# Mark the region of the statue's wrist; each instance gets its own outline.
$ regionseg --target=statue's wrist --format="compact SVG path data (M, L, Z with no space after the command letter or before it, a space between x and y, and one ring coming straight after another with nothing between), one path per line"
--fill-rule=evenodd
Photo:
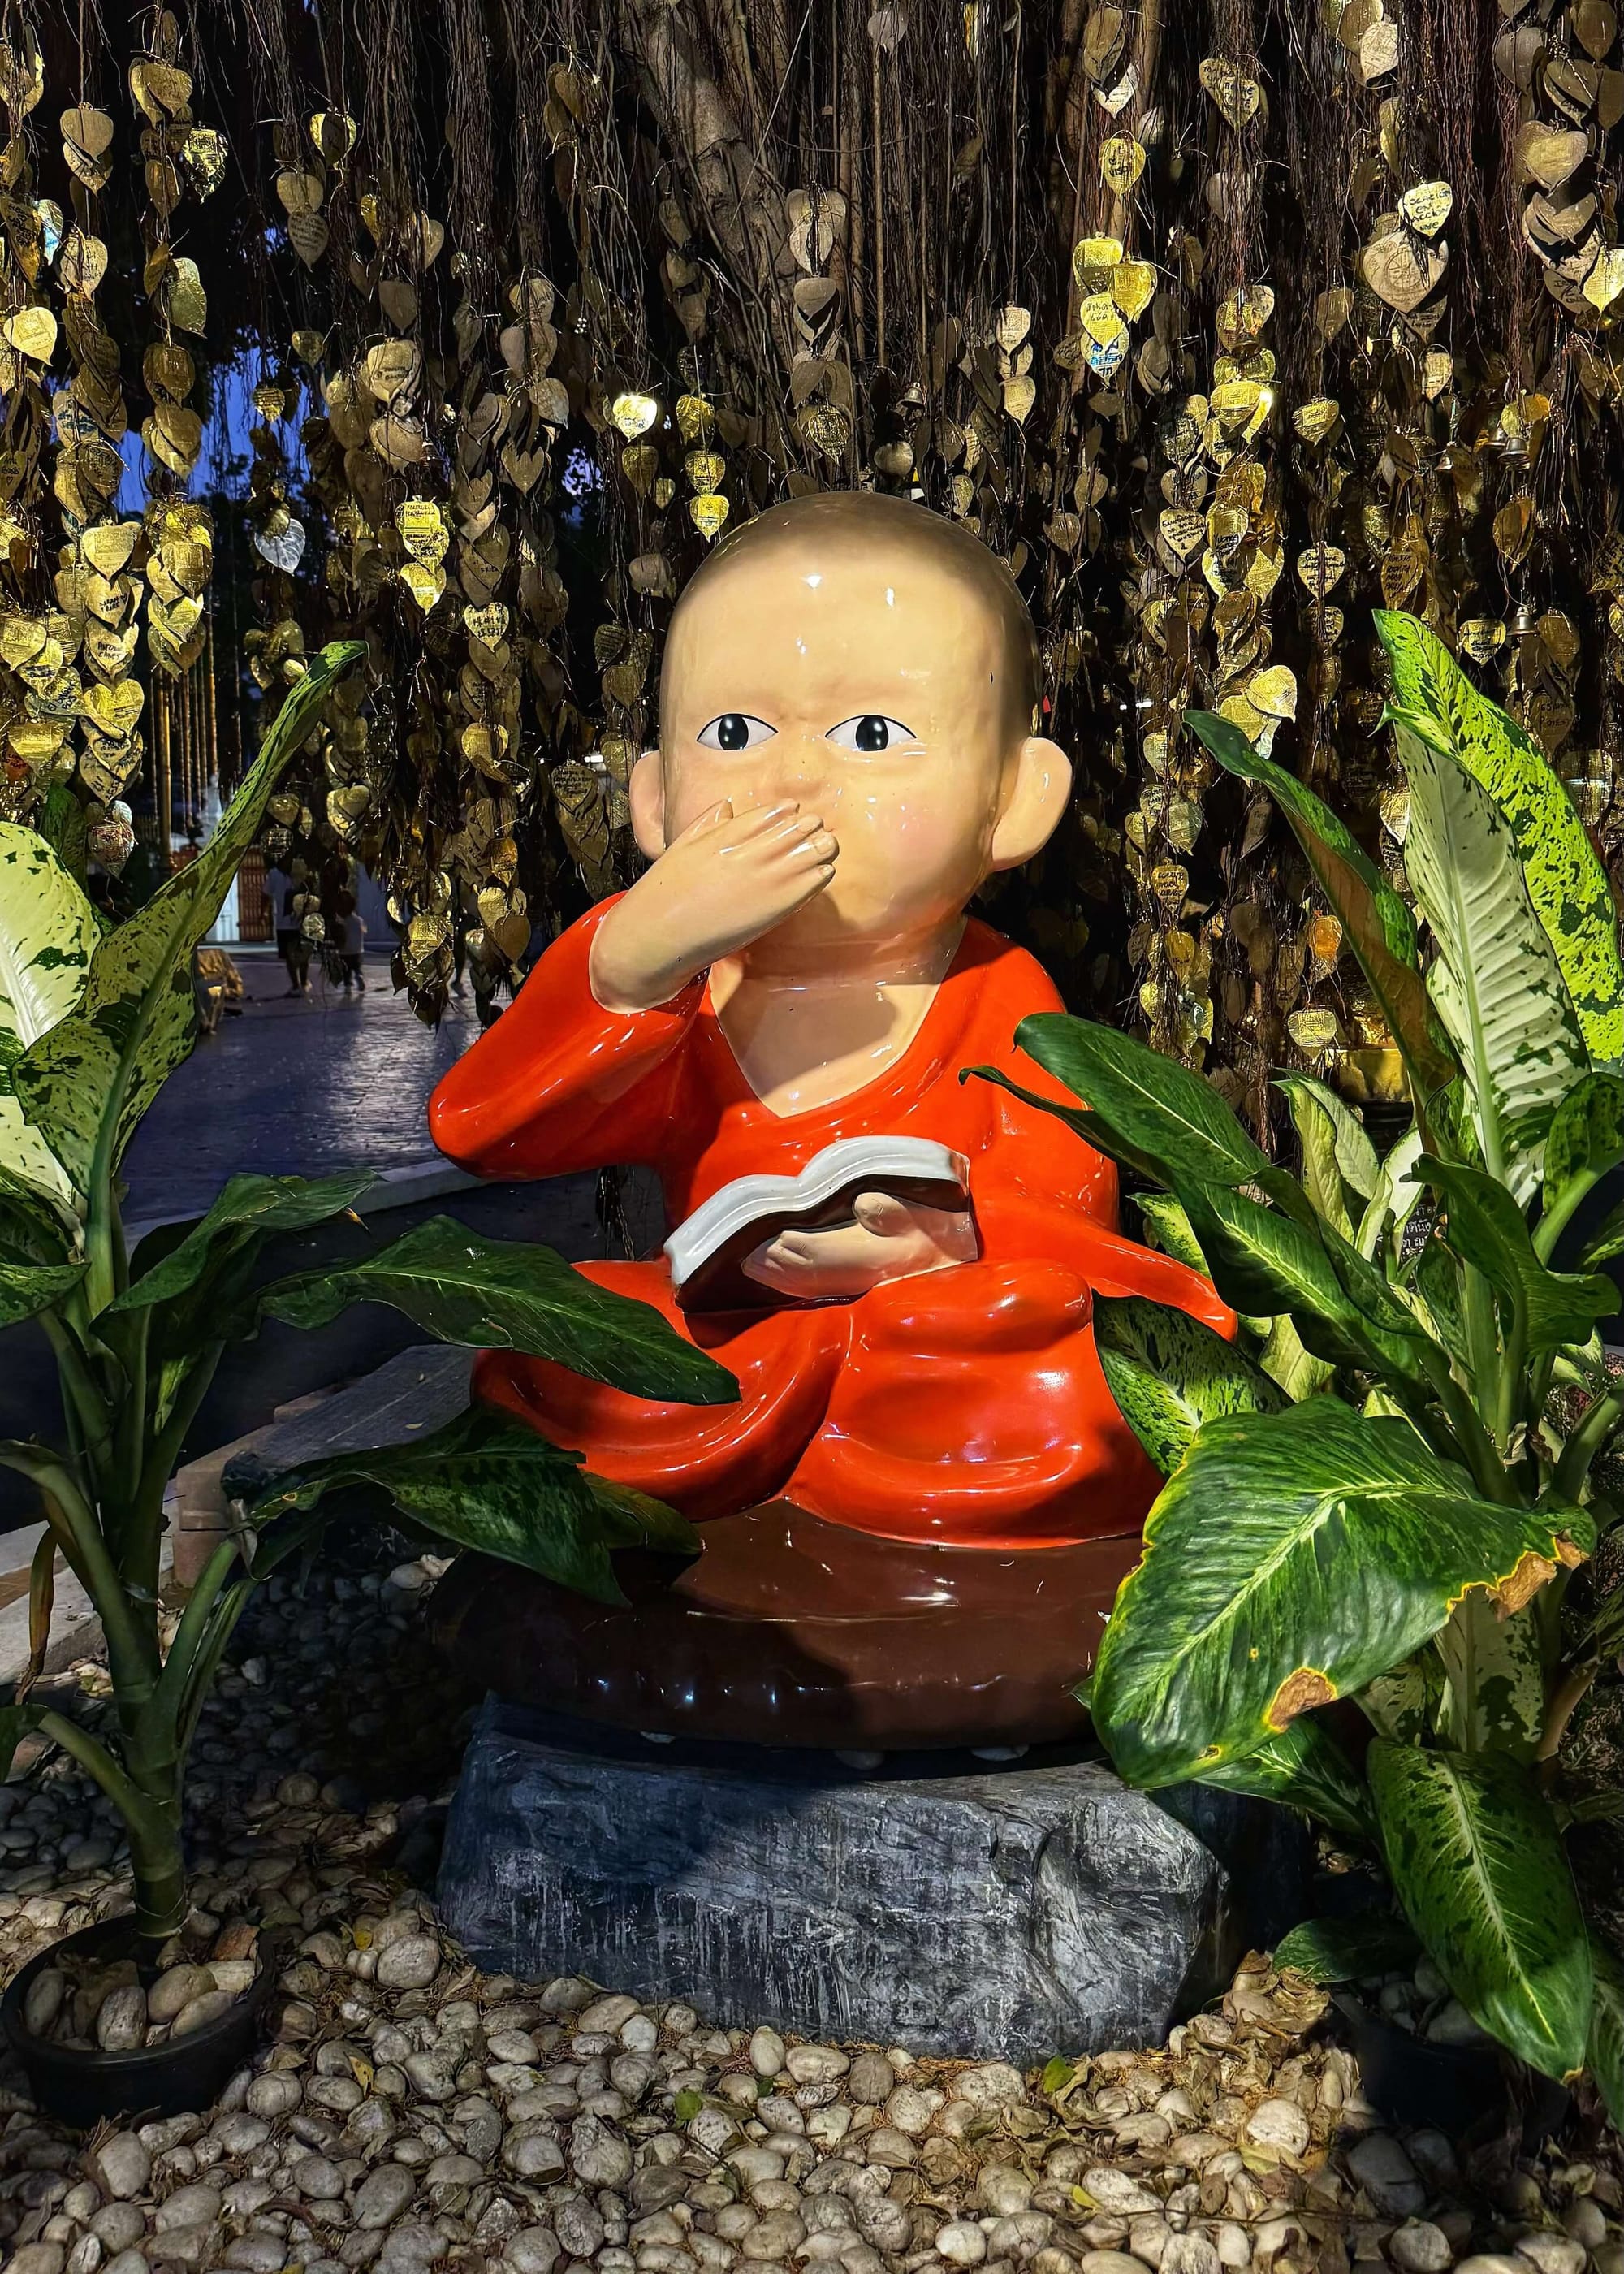
M588 978L593 997L599 1008L614 1013L632 1013L670 1007L693 983L697 973L679 968L649 972L624 961L605 947L601 930L593 942L588 962Z

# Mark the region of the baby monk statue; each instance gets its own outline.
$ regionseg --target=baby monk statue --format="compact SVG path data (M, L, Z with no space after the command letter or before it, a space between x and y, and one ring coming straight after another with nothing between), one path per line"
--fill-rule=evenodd
M1004 566L970 532L915 504L875 494L829 493L771 508L743 526L695 575L673 613L660 686L660 743L635 764L628 788L636 842L651 864L628 891L597 907L546 950L511 1008L440 1083L430 1109L435 1143L484 1178L534 1178L619 1163L652 1165L674 1229L738 1178L797 1175L845 1140L927 1140L960 1183L879 1172L821 1212L763 1214L759 1240L744 1235L722 1309L680 1299L667 1260L583 1264L593 1280L651 1304L738 1377L739 1404L702 1408L650 1404L508 1351L481 1356L474 1389L614 1479L706 1522L778 1502L852 1534L1003 1555L1111 1539L1124 1570L1158 1480L1106 1389L1089 1325L1092 1291L1148 1294L1222 1326L1229 1315L1205 1279L1120 1233L1116 1170L1060 1122L959 1069L986 1063L1043 1095L1063 1095L1012 1041L1023 1016L1063 1007L1040 966L965 910L984 879L1036 854L1065 809L1071 768L1040 727L1036 643L1026 608Z

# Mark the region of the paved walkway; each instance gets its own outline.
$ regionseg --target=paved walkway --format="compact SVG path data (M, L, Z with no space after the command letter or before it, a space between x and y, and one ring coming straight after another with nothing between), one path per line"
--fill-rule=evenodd
M190 1215L206 1209L229 1175L242 1171L316 1174L354 1164L387 1170L435 1156L424 1117L433 1083L478 1034L472 997L454 998L439 1028L425 1027L390 986L387 957L368 956L365 994L347 996L312 968L311 996L289 999L283 967L273 954L249 953L238 956L249 997L241 1016L224 1018L217 1035L201 1039L147 1117L127 1156L128 1221Z

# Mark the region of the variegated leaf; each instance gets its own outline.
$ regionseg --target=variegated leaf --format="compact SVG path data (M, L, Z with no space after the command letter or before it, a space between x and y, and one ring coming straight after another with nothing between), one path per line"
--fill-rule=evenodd
M1531 1190L1545 1136L1556 1106L1590 1066L1585 1047L1554 950L1532 907L1510 828L1485 789L1440 743L1439 732L1419 715L1395 714L1393 722L1411 793L1405 869L1439 951L1427 985L1471 1082L1486 1169L1507 1180L1520 1200Z
M1304 1712L1362 1688L1435 1636L1464 1593L1481 1590L1512 1608L1525 1602L1563 1556L1590 1548L1594 1529L1582 1510L1530 1510L1479 1498L1462 1472L1433 1456L1408 1421L1364 1419L1327 1394L1278 1414L1237 1414L1209 1421L1199 1433L1147 1517L1142 1561L1122 1584L1094 1664L1089 1700L1096 1728L1124 1778L1154 1788L1244 1758Z
M70 1013L82 992L101 928L86 895L42 836L19 825L0 822L0 1166L62 1204L69 1201L71 1188L66 1172L39 1132L26 1121L12 1085L12 1067L19 1056Z
M1446 732L1451 756L1483 787L1510 828L1536 915L1552 944L1590 1058L1599 1065L1624 1061L1624 963L1618 946L1617 922L1606 872L1563 782L1521 726L1475 688L1432 631L1411 616L1379 609L1373 621L1391 661L1395 702L1403 711L1424 712Z

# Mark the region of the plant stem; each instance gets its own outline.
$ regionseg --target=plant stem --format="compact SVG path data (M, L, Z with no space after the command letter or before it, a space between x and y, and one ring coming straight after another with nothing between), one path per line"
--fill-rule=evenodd
M121 1717L127 1703L136 1710L149 1701L155 1689L160 1667L155 1621L144 1627L118 1575L94 1512L59 1457L44 1449L0 1441L0 1464L32 1479L55 1502L71 1537L79 1573L102 1622Z
M1605 1444L1624 1412L1624 1379L1592 1402L1568 1439L1557 1465L1552 1482L1552 1492L1558 1496L1573 1501L1582 1488L1592 1461Z
M41 1323L52 1345L64 1395L64 1403L91 1471L92 1484L98 1495L113 1466L114 1447L108 1416L108 1402L94 1382L72 1329L49 1309L40 1314Z
M1455 1380L1442 1352L1429 1343L1417 1345L1422 1362L1453 1428L1462 1457L1485 1497L1502 1504L1516 1504L1517 1496L1492 1439L1482 1422L1469 1394Z
M86 1729L53 1708L41 1713L37 1725L41 1734L50 1738L81 1766L113 1803L128 1824L133 1821L147 1808L146 1799L106 1747Z
M1548 1264L1560 1235L1582 1201L1599 1180L1597 1176L1583 1173L1564 1187L1556 1205L1546 1209L1532 1234L1532 1243L1538 1260Z
M1518 1420L1526 1420L1530 1427L1536 1417L1521 1412L1526 1385L1528 1322L1526 1300L1515 1301L1512 1318L1500 1360L1495 1397L1493 1434L1503 1459L1507 1457Z
M1571 1717L1594 1681L1599 1667L1594 1662L1584 1666L1568 1668L1551 1696L1536 1758L1539 1763L1553 1762Z
M1482 1273L1462 1258L1462 1303L1473 1379L1472 1387L1476 1399L1485 1400L1495 1376L1499 1346L1492 1291Z
M215 1548L192 1590L166 1658L156 1695L178 1722L190 1675L216 1600L240 1555L235 1540L228 1540Z

